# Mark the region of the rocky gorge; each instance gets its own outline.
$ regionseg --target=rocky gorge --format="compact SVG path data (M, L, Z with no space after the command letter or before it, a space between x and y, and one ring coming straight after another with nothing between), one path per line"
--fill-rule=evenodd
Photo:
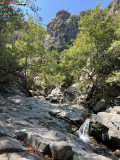
M90 135L93 135L104 142L109 142L114 149L111 150L107 149L98 143L90 137L90 141L88 143L79 137L80 133L84 136L83 132L88 133L84 130L88 129L89 124L86 125L79 130L79 128L83 123L90 115L89 109L82 104L73 104L69 103L59 104L52 103L49 101L35 97L26 97L19 91L14 89L14 95L12 88L8 94L0 94L0 157L1 160L17 160L15 159L23 160L42 160L42 158L29 152L27 148L21 145L20 141L23 141L29 145L33 147L38 151L44 155L48 155L56 160L110 160L108 159L118 160L119 155L120 139L120 127L119 123L120 116L119 112L120 107L118 106L109 109L104 112L100 112L96 115L92 115L90 119Z
M67 65L57 65L60 63L58 55L64 53L65 49L68 49L69 47L76 38L78 33L80 32L78 23L81 14L82 17L85 13L88 17L90 10L81 12L80 15L71 15L68 11L62 10L56 13L56 17L49 22L47 26L47 36L43 41L50 54L46 54L47 56L40 61L37 63L43 63L43 65L37 65L37 67L32 69L31 76L27 75L30 70L23 66L22 71L16 70L13 72L1 74L0 80L0 160L80 160L120 160L120 81L114 82L115 83L104 81L107 79L106 76L111 77L113 69L119 70L119 54L120 48L119 41L117 47L114 45L112 51L108 51L109 55L115 54L115 64L112 64L113 61L110 56L106 57L112 61L106 63L108 66L104 68L97 72L94 72L94 68L90 70L90 56L86 63L87 68L82 65L81 68L76 65L80 71L76 73L76 70L70 74L72 67L74 68L75 61L71 67L65 72L66 68L63 68ZM120 7L119 0L115 0L108 7L109 11L107 16L115 14L115 19ZM56 55L54 52L58 52L55 62L54 59ZM69 62L72 57L68 58L65 62ZM65 78L65 73L67 73L66 78L61 81L59 79ZM87 79L89 83L82 83ZM101 67L102 63L98 64L98 68ZM79 76L77 80L75 80L75 76ZM4 72L6 64L2 70ZM103 54L102 61L105 59ZM52 52L53 51L53 56L51 59ZM25 69L27 73L23 73ZM37 70L37 74L33 73ZM6 63L9 62L9 57ZM76 56L76 61L77 59L78 53ZM46 67L45 64L45 59L46 61ZM47 62L47 57L49 57Z

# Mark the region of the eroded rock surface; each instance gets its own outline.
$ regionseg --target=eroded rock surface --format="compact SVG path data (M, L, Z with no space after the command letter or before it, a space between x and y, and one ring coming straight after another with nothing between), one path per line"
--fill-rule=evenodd
M64 50L70 43L71 45L71 40L76 38L77 34L79 31L78 26L78 22L80 18L80 15L74 15L70 16L70 13L64 10L62 10L56 13L56 17L49 22L47 26L48 37L47 35L46 40L46 41L48 44L50 50L56 49L57 50L60 52Z
M92 117L91 124L92 122L91 127L91 133L95 136L96 136L100 139L101 139L105 142L109 143L112 146L116 147L120 147L120 106L115 106L114 108L110 108L106 111L108 112L100 112L95 116Z
M50 102L36 98L30 97L23 97L18 95L4 98L3 97L3 101L5 101L4 105L1 105L0 108L2 111L0 114L0 149L4 148L4 152L7 148L13 149L24 150L24 146L23 148L16 140L23 140L30 144L34 147L39 151L50 156L52 156L56 159L63 160L63 154L65 155L64 159L72 158L74 151L84 154L91 153L92 151L90 148L88 151L88 147L80 140L76 136L71 134L71 123L74 122L80 125L85 119L88 113L87 109L82 106L76 105L70 105L66 104L66 105L51 104ZM9 155L4 154L4 160ZM9 156L13 156L11 153ZM24 157L25 160L28 158ZM15 155L16 157L20 155ZM62 154L60 154L62 150Z
M4 152L4 154L0 155L0 158L6 160L7 160L8 155L10 160L18 159L22 160L23 159L28 160L26 159L35 160L41 160L41 158L32 155L27 152L25 156L26 149L19 144L16 140L23 140L30 144L34 147L39 151L50 156L54 157L55 160L70 160L74 159L76 153L78 154L78 158L80 159L89 154L94 154L89 144L87 144L80 139L76 134L71 134L71 125L75 124L80 126L84 121L88 115L88 110L82 105L73 105L67 104L61 105L57 104L53 104L47 101L36 98L30 97L24 97L17 95L18 96L13 96L5 98L3 97L5 104L0 107L1 110L0 115L0 150ZM119 114L119 109L116 107L114 110L115 114ZM6 153L8 148L10 152L14 150L15 153ZM22 153L16 153L19 149ZM116 124L119 122L113 119Z
M29 153L5 153L1 155L0 156L0 160L44 160L42 158L35 156Z

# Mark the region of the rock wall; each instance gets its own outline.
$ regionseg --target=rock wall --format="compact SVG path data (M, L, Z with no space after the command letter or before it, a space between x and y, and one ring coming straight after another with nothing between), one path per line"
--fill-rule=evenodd
M70 13L64 10L62 10L56 13L56 17L54 18L49 22L47 26L47 30L48 34L46 38L47 45L49 48L49 50L51 50L55 49L60 52L64 50L64 49L68 47L67 46L71 44L71 40L73 40L75 39L77 34L79 31L78 26L78 22L80 19L80 15L72 15L71 17Z
M108 8L109 12L108 10L108 15L117 15L120 8L120 1L118 0L114 0L109 4Z

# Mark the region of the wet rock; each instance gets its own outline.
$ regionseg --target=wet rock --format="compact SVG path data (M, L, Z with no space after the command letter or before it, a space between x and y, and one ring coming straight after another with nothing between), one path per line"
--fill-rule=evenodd
M88 154L93 153L93 152L89 144L84 142L79 138L74 135L70 134L67 134L66 140L69 145L71 146L73 151L78 154L83 154L84 155Z
M93 116L91 121L92 125L90 126L92 126L90 130L92 130L96 132L96 136L98 131L99 132L100 131L102 135L101 138L102 140L106 142L106 140L108 144L109 142L109 145L116 147L120 147L120 114L117 113L119 113L119 109L118 105L117 107L115 106L114 108L110 108L109 111L110 112L100 112L95 116ZM108 138L105 138L106 137Z
M93 154L89 154L87 155L83 157L82 156L82 160L110 160L112 159L101 155Z
M58 142L52 143L50 145L50 149L53 157L57 160L67 160L71 158L72 158L73 154L73 153L72 149L70 145L68 145L68 143L64 141L60 141L62 142Z

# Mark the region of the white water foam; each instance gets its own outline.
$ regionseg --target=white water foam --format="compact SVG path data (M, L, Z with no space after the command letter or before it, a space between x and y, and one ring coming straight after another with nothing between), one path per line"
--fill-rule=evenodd
M80 139L82 139L85 143L86 141L86 143L90 141L89 134L89 126L90 120L88 117L83 124L81 126L77 132L78 132Z

